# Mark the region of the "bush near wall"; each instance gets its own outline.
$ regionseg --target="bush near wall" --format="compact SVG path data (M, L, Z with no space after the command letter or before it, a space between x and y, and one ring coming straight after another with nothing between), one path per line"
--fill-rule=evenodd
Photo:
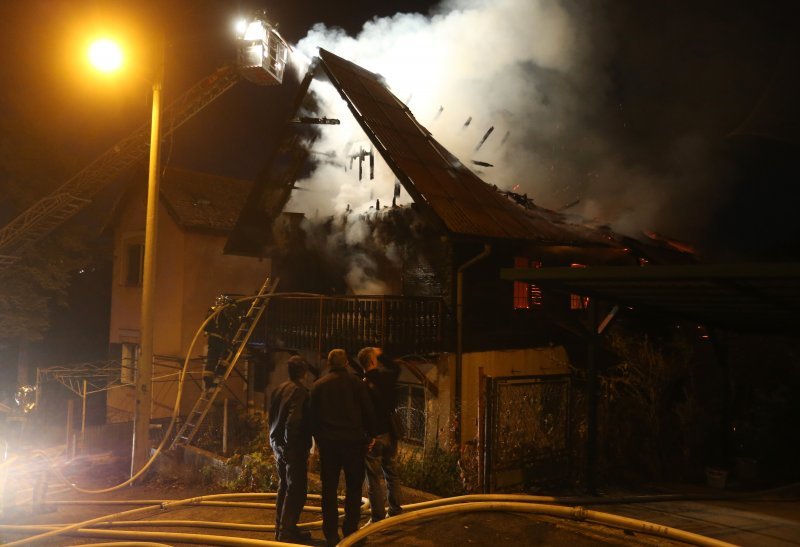
M403 449L399 452L397 459L398 472L404 485L420 490L442 496L453 496L466 494L459 465L459 454L435 446L426 450L421 448Z

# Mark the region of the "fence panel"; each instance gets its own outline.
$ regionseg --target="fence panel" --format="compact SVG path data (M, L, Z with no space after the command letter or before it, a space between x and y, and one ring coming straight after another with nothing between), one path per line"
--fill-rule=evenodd
M500 377L487 379L487 441L485 447L486 477L488 489L492 491L515 487L548 486L561 485L569 479L570 464L570 381L568 376Z

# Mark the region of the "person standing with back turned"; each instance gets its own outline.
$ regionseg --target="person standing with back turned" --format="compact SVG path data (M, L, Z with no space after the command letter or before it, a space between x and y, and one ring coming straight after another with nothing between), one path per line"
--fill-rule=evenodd
M361 493L365 472L365 455L374 440L374 410L366 384L347 369L347 356L343 349L333 349L328 355L329 372L312 385L310 400L312 430L319 450L322 487L322 498L323 530L327 544L331 547L339 542L338 524L337 492L340 470L345 472L345 515L342 527L343 536L348 536L357 530L360 518Z
M388 502L388 513L391 517L402 512L400 497L401 484L395 462L399 433L394 421L394 414L396 406L396 385L400 372L400 366L389 358L380 359L383 355L382 349L377 347L365 347L358 354L358 360L365 372L364 381L369 389L375 411L376 439L366 456L366 473L369 499L371 507L371 519L374 523L386 517L385 501ZM381 480L385 478L386 488L386 495Z
M289 358L287 363L289 379L276 388L271 397L269 412L269 439L276 461L279 479L279 484L276 503L276 521L275 536L278 541L293 542L309 541L311 537L310 532L298 529L297 524L307 498L307 466L309 452L311 445L311 433L309 403L309 393L303 383L308 365L302 357L296 355Z

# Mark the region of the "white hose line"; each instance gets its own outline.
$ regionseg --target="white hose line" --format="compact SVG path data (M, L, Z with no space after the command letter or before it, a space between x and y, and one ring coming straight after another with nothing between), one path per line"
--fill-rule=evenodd
M271 497L277 494L271 493L227 493L225 494L215 494L161 503L99 517L53 529L49 529L41 534L6 544L7 547L26 545L32 545L46 539L56 536L69 533L76 530L95 525L102 525L109 522L114 522L126 517L153 512L170 510L175 508L196 505L204 501L212 501L241 498ZM316 494L307 495L313 498L322 498ZM343 511L339 508L341 519ZM362 502L362 509L367 504Z
M81 547L174 547L169 544L151 542L131 541L125 541L123 542L109 542L99 543L81 544Z
M578 521L589 521L650 535L654 535L705 547L735 547L732 544L692 533L640 520L603 513L582 508L518 502L469 502L424 509L402 514L373 523L358 530L341 541L336 547L348 547L370 535L389 528L414 521L447 514L489 511L522 512L539 514L570 519Z
M237 494L216 494L163 503L129 510L110 515L106 515L47 531L35 536L9 543L5 546L8 547L26 545L32 545L45 539L60 535L82 528L96 524L135 515L151 513L159 511L165 511L173 508L195 504L199 501L224 499L237 496Z
M404 505L402 507L404 511L415 511L435 507L451 505L468 502L500 501L511 502L536 503L563 504L569 503L569 500L563 500L559 498L548 496L540 496L521 494L470 494L465 495L441 498L428 501Z
M62 535L91 538L166 541L170 542L203 545L239 547L290 547L296 544L282 542L271 540L264 540L209 534L196 534L172 532L153 532L133 531L101 530L80 528L62 532ZM4 545L28 545L27 540L20 542L13 542ZM38 530L48 530L47 526L39 525ZM6 529L11 530L16 527L13 525L6 525ZM30 527L21 527L25 531L29 531Z
M202 501L191 505L249 509L276 509L276 503L242 502L208 501ZM122 500L114 500L107 503L89 500L85 503L78 500L54 500L52 501L47 501L46 504L55 506L60 505L70 506L85 505L121 505L125 506L138 505L150 505L163 503L163 501L153 500L148 503L134 502L126 502ZM306 512L311 512L322 513L321 506L305 506L303 510Z
M183 528L206 528L252 532L275 532L275 524L253 524L233 522L188 520L159 519L157 520L117 520L109 522L101 522L88 527L95 529L126 528L130 529L150 527ZM13 531L20 531L24 528L32 532L38 531L44 526L50 529L63 528L69 524L53 524L42 525L13 525ZM308 530L321 528L323 520L316 520L296 524L298 528ZM6 525L0 524L0 531L7 530Z

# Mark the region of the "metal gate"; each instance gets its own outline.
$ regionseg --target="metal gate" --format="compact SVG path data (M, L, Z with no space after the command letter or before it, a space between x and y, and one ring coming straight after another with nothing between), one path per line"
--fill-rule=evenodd
M497 377L486 377L486 411L484 424L483 463L484 490L490 492L498 490L536 487L550 487L563 484L568 480L570 459L569 433L570 415L570 379L568 375L551 376Z

